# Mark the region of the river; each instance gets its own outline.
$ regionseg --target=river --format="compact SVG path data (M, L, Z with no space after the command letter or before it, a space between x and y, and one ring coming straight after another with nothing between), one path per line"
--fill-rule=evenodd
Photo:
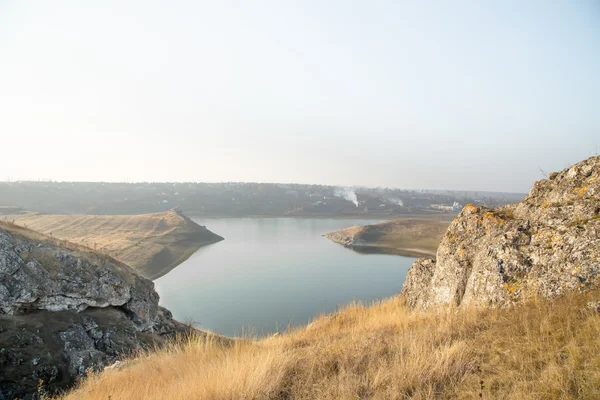
M195 219L196 222L224 237L224 241L201 248L185 262L155 282L163 306L172 311L176 319L183 322L192 322L203 328L228 336L263 335L285 330L288 325L305 324L318 315L331 312L354 300L368 302L392 296L400 291L407 272L415 258L389 255L360 254L323 238L323 234L350 226L375 223L375 220L302 218L224 218L220 219Z

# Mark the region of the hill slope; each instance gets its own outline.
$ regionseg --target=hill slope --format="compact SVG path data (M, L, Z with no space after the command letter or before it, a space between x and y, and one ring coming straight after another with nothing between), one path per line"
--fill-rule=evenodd
M414 219L410 218L384 222L370 225L350 227L336 232L327 233L324 237L358 251L387 253L411 256L430 256L435 254L441 238L448 226L449 222L426 219Z
M108 254L133 268L141 275L149 279L155 279L163 275L184 261L200 247L223 240L224 239L176 211L163 212L164 213L134 215L49 215L33 213L17 215L6 217L16 223L42 233L88 247L102 253Z
M600 398L600 319L596 311L586 308L586 301L600 298L597 292L588 297L572 296L554 302L546 301L530 303L515 309L473 309L450 312L444 310L415 313L398 298L368 307L353 304L336 314L319 318L306 328L256 341L239 341L231 348L200 339L129 361L123 369L106 371L83 382L81 386L64 398L69 400L144 399L330 399L442 399L446 398L477 399L513 399Z

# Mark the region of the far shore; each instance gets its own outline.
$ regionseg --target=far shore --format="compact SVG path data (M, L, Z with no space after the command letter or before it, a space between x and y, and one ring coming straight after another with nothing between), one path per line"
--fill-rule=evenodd
M414 257L435 257L440 240L451 222L433 219L417 218L402 218L369 225L349 227L338 231L325 234L326 238L358 252L365 253L371 253L390 254Z
M186 214L189 218L200 219L223 219L246 218L285 218L308 219L345 219L368 220L375 220L388 221L404 219L422 219L438 221L444 221L451 222L457 215L457 213L430 213L408 214L398 214L392 215L386 214L382 215L374 214L336 214L332 215L316 214L283 214L277 215L265 214L243 215L215 215L193 214Z
M369 254L385 254L409 257L427 257L436 258L436 252L430 249L394 247L382 245L357 245L350 248L358 253Z

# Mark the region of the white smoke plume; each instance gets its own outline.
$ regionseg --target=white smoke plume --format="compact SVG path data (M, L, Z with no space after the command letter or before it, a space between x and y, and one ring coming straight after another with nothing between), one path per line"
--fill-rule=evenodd
M395 204L402 207L404 206L402 199L396 198L392 198L388 199L391 203Z
M356 194L353 190L346 188L336 188L334 192L334 196L342 198L346 200L354 203L357 208L359 205Z

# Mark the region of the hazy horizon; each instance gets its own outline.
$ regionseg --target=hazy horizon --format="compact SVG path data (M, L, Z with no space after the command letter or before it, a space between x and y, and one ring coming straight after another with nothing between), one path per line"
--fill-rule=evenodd
M421 191L442 192L446 191L461 192L469 192L521 194L527 194L529 190L521 192L505 192L497 190L493 191L474 189L447 189L442 187L438 188L413 188L373 186L361 185L348 185L328 184L305 182L276 182L254 181L121 181L117 180L113 181L79 181L57 180L44 179L32 180L18 180L6 179L0 181L0 183L51 183L100 184L104 183L111 184L186 184L260 184L287 185L320 186L329 187L338 187L358 190L362 188L371 190L376 189L404 190L415 191Z
M1 136L0 179L115 182L297 182L303 184L526 193L546 173L560 170L600 151L600 3L593 1L563 2L364 2L263 1L249 4L235 2L151 1L86 3L74 1L8 1L0 2L0 128Z

